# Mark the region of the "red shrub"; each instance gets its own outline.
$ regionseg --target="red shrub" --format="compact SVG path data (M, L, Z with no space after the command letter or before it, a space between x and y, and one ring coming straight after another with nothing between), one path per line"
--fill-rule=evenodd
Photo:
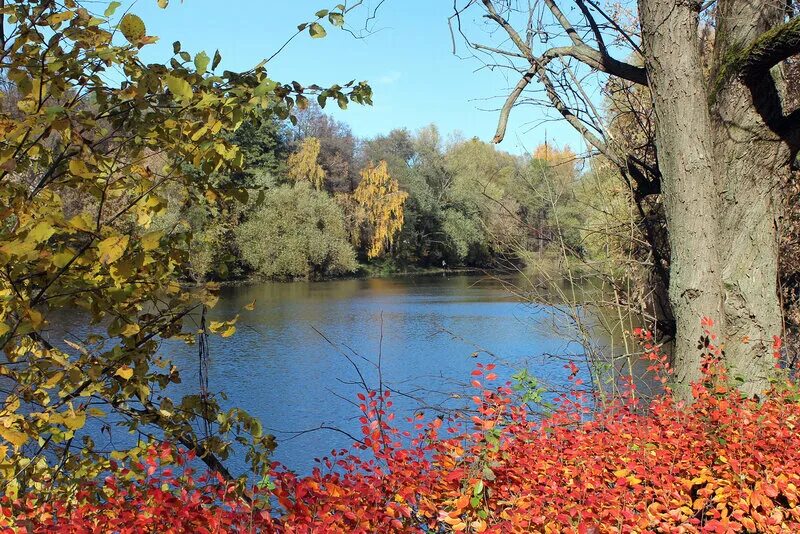
M144 469L148 476L123 482L125 470L118 471L99 488L83 491L76 505L38 503L35 499L3 504L0 518L15 516L18 525L30 521L30 532L356 532L796 532L800 531L800 439L795 431L800 417L797 391L792 385L776 389L763 401L745 399L728 386L709 332L703 382L694 386L695 402L689 406L675 402L668 392L645 409L636 406L633 393L587 420L581 394L561 397L557 413L540 422L529 416L525 407L512 404L509 383L495 388L492 366L477 366L474 382L476 415L457 421L418 423L419 436L413 437L391 426L389 392L361 394L363 446L373 451L374 458L365 462L354 455L334 456L310 476L301 478L277 467L272 477L275 487L269 493L255 494L254 506L234 497L218 479L192 481L191 475L176 478L156 469ZM664 358L651 346L647 333L639 334L656 371L667 368Z

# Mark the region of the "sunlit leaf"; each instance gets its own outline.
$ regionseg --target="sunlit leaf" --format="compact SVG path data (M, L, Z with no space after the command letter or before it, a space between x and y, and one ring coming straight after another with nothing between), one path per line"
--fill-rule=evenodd
M112 236L98 243L98 251L100 262L107 265L116 261L121 258L127 248L130 236L124 235Z
M326 36L327 32L321 24L314 22L309 27L309 33L312 38L322 38Z
M119 30L128 41L135 44L146 35L146 29L144 23L141 18L136 15L128 12L121 20L119 24Z
M120 377L125 380L129 380L133 375L134 372L133 369L127 366L121 366L115 373L115 375Z

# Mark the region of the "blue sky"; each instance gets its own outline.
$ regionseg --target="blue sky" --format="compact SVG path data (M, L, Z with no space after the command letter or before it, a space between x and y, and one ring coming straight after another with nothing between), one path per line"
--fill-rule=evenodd
M347 122L358 136L369 137L403 127L413 130L435 122L444 134L458 130L466 137L477 137L489 142L494 134L501 98L517 80L505 80L503 72L479 70L480 65L475 59L460 59L454 55L447 19L453 9L451 0L387 0L378 12L374 33L361 40L328 26L328 37L314 40L306 34L300 35L267 66L271 78L284 82L294 80L304 84L318 83L322 85L345 82L352 79L369 81L374 91L374 107L351 106L343 112L334 105L327 108L340 120ZM292 34L298 24L312 19L316 10L332 7L341 0L198 0L172 1L166 10L157 9L155 0L138 0L131 9L145 20L148 34L159 36L160 42L145 49L144 59L164 61L172 54L172 41L180 40L184 49L191 52L220 50L223 58L221 67L231 70L244 70L273 54ZM542 120L544 111L526 106L513 113L502 149L515 153L531 150L545 139L580 150L584 146L568 125L558 120L534 127L529 123ZM364 25L362 12L352 16L353 24ZM474 24L477 11L465 19L466 24ZM365 0L365 6L376 0Z

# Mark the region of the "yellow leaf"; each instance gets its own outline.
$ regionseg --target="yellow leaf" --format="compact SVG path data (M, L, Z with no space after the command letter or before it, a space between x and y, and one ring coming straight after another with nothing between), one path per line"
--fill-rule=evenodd
M91 220L90 216L86 213L82 213L71 218L68 223L71 227L78 230L87 231L91 231Z
M249 311L253 311L255 308L256 301L254 299L252 302L244 306L244 309Z
M86 414L81 412L76 414L71 415L64 417L63 423L68 429L73 430L77 430L81 428L85 425L86 418Z
M127 247L129 240L129 236L125 235L120 236L112 236L98 243L99 260L106 265L110 264L118 260L124 253Z
M475 532L481 533L486 531L488 525L487 524L483 519L477 519L471 523L471 526Z
M133 336L139 333L140 329L139 325L134 323L130 323L125 325L125 326L120 332L121 336L129 337Z
M200 139L205 135L208 130L208 127L209 126L205 125L200 128L191 136L191 140L194 142L198 141Z
M64 373L62 372L57 372L51 377L50 377L44 385L45 390L53 387L60 382L64 375Z
M33 309L29 309L27 314L29 318L31 325L34 329L38 329L42 324L44 319L42 313L37 310Z
M4 322L0 322L0 336L2 336L9 332L12 328Z
M72 158L69 163L69 170L72 175L79 177L86 178L90 178L95 175L90 171L86 165L82 160Z
M202 298L203 304L210 309L214 307L219 302L219 297L216 293L208 291L204 294Z
M65 12L55 13L47 18L47 21L50 26L55 26L65 21L69 20L74 16L73 12L69 11L63 11Z
M156 249L160 245L160 240L163 235L163 231L154 231L146 234L141 238L141 242L143 250L148 251Z
M33 229L31 229L27 236L27 240L32 241L35 243L40 243L45 242L55 233L55 229L48 222L42 221L36 225Z
M188 103L191 99L193 95L191 86L185 79L170 75L169 75L166 78L166 82L169 89L175 99L184 103Z
M221 337L226 338L232 336L235 332L236 331L236 327L232 325L230 325L221 333Z
M126 365L124 365L116 371L115 375L120 377L124 379L124 380L128 380L132 377L134 372L133 369Z
M1 425L0 426L0 437L9 442L13 445L16 451L28 440L28 436L24 433L11 428L7 428Z
M144 23L140 17L131 13L127 13L121 20L119 25L119 29L123 35L129 42L134 43L145 37L146 31Z
M53 255L52 260L53 264L58 268L62 268L67 265L68 262L73 259L75 255L73 251L69 250L63 250L65 251L58 252Z
M19 409L20 405L20 401L18 397L14 395L8 397L5 401L2 411L4 413L10 414L15 413Z

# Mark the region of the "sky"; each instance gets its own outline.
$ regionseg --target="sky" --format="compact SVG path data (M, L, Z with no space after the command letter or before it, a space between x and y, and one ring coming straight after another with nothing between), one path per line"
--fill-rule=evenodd
M483 70L477 60L460 58L453 54L451 37L447 22L453 6L452 0L386 0L377 13L371 34L361 39L326 25L329 34L323 39L313 39L305 33L297 37L277 56L266 65L270 78L283 82L295 80L305 85L316 83L323 86L355 80L367 80L374 90L374 106L351 105L344 112L331 104L325 109L339 120L347 122L358 137L370 137L386 133L395 128L417 129L435 122L443 134L458 132L465 137L490 141L496 129L499 108L517 78L507 80L505 72ZM193 53L204 50L211 56L218 48L223 58L220 68L231 70L246 70L277 51L294 32L299 23L312 20L317 10L333 7L340 0L171 0L166 10L158 9L155 0L137 0L130 10L144 19L148 34L159 36L159 42L143 49L144 60L165 61L172 56L172 41L181 41L183 50ZM544 110L528 106L514 110L501 149L517 154L532 150L547 138L550 143L584 149L579 137L567 124L557 120L537 125L545 116ZM357 30L363 27L365 11L360 11L350 19ZM478 24L478 10L463 19L466 25ZM365 0L363 7L368 8L380 0Z

